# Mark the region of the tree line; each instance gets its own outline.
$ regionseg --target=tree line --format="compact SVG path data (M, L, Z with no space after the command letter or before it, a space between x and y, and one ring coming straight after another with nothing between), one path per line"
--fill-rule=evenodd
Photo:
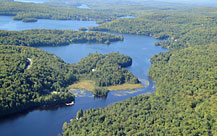
M164 40L155 44L160 45L165 48L176 49L192 46L202 45L212 43L217 43L216 38L217 40L216 33L216 17L210 16L195 16L191 15L187 16L183 15L160 14L159 12L156 14L150 14L135 18L122 19L118 19L108 22L101 24L97 27L90 27L89 30L92 31L108 31L122 33L142 35L149 36L159 39Z
M119 16L123 16L124 14L125 13L109 12L103 11L101 10L83 9L68 7L63 7L51 6L43 4L39 4L20 2L1 2L0 5L0 14L3 15L7 15L14 16L13 19L16 20L22 20L28 18L41 19L45 19L64 20L72 20L93 21L110 21L115 19Z
M102 24L98 27L89 28L89 30L106 31L144 35L166 40L156 44L170 49L170 52L161 53L151 58L152 65L148 74L150 78L156 82L156 92L150 95L143 95L131 98L125 101L115 104L103 109L100 108L83 111L78 120L73 120L69 123L64 123L62 136L83 135L116 135L120 136L127 135L136 135L140 136L151 135L192 135L196 136L201 135L217 135L217 115L216 113L217 105L216 101L217 97L217 66L216 55L217 50L216 39L216 16L212 13L217 8L206 9L201 8L197 9L190 9L186 12L196 11L200 14L191 13L187 14L179 11L164 14L169 11L156 11L157 14L144 14L144 16L131 19L119 19Z
M68 30L62 30L42 29L31 29L33 30L15 31L6 31L0 30L0 45L11 45L39 47L40 46L55 46L68 45L74 43L98 43L109 44L112 42L118 41L122 41L124 39L123 36L117 36L100 32L87 32Z
M63 132L63 136L82 135L116 135L120 136L125 135L138 135L142 136L149 135L216 135L216 119L217 115L216 112L217 86L216 81L217 77L216 73L217 69L216 54L217 45L209 45L206 46L182 49L177 51L156 55L151 59L152 65L151 69L149 71L149 76L157 82L156 91L154 94L134 97L122 102L115 104L104 109L99 108L83 111L78 120L73 120L69 123L64 123Z

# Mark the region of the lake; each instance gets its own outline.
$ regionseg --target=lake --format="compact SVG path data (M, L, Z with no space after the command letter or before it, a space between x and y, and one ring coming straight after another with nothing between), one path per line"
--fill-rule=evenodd
M56 20L40 19L36 22L24 23L22 21L18 21L12 20L12 17L8 16L0 16L1 21L0 22L0 30L19 30L36 29L66 29L77 30L81 27L85 27L87 28L93 26L97 26L96 22L94 21L81 21L63 20Z
M123 34L124 38L124 41L118 42L113 43L109 45L99 44L72 44L67 46L51 47L39 47L43 50L53 53L62 58L65 62L70 63L77 63L81 58L85 57L90 53L98 52L100 53L119 52L132 57L133 61L132 66L126 68L136 76L137 76L144 86L142 89L128 90L113 91L109 93L106 99L98 98L94 98L92 93L82 90L71 90L76 96L75 105L67 107L63 107L48 109L39 109L24 113L11 118L0 121L0 135L4 136L54 136L59 134L62 130L62 126L65 121L69 122L71 118L75 118L77 111L82 108L84 110L92 108L96 108L100 107L103 108L112 104L116 102L122 101L131 97L143 94L151 93L155 91L155 83L150 80L147 75L149 67L151 66L150 59L152 55L167 51L167 50L160 47L155 46L154 44L157 40L151 37ZM7 30L23 30L35 28L63 29L77 30L81 27L97 26L96 22L90 21L73 21L43 20L39 20L35 23L24 23L20 21L15 21L10 17L0 16L0 29Z

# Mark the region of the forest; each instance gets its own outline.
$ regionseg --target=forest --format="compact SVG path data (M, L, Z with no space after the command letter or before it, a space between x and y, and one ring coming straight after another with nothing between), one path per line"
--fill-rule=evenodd
M98 43L109 44L112 42L118 41L122 41L124 39L123 36L117 36L100 32L87 32L68 30L62 30L42 29L31 29L33 30L15 31L6 31L0 30L0 45L16 45L37 47L42 46L60 46L67 45L75 43Z
M123 33L135 34L155 37L155 38L163 40L155 44L166 48L170 48L170 52L161 53L153 56L151 59L152 66L149 70L149 77L156 82L156 92L149 95L143 95L131 98L125 101L104 108L92 109L78 112L79 119L71 120L70 123L65 122L62 127L63 131L62 136L83 135L119 135L117 136L130 135L144 136L147 135L188 135L192 136L207 135L213 136L217 135L217 80L217 63L216 19L216 15L212 14L217 8L199 8L197 9L188 9L184 12L176 11L171 12L161 11L151 14L144 13L144 15L136 18L117 19L112 21L101 24L97 27L92 27L88 30L95 31L105 31Z
M63 136L74 135L139 135L139 136L152 135L216 135L217 117L217 102L216 104L217 96L217 66L216 56L217 58L217 45L208 45L206 46L190 47L172 52L163 53L156 55L151 59L152 65L151 69L149 71L149 76L157 82L156 91L154 94L148 95L143 95L129 99L125 101L115 104L104 109L99 108L87 110L80 114L78 120L73 120L69 123L64 122L63 129Z
M67 136L78 135L115 135L119 136L130 135L144 136L149 135L173 135L196 136L204 135L213 136L217 136L217 53L217 28L216 26L217 22L216 7L200 7L194 8L190 7L150 7L146 8L142 5L127 6L128 2L122 5L114 5L99 7L90 3L90 5L96 9L81 9L69 7L61 7L36 4L15 2L0 2L0 15L11 15L16 20L30 21L40 19L94 20L101 24L97 27L93 27L87 28L91 31L99 31L114 32L150 36L161 40L154 45L170 49L169 52L162 53L152 56L151 61L152 65L148 73L149 77L156 82L156 90L153 94L136 96L121 102L103 108L84 110L80 109L77 114L76 119L64 123L62 127L63 132L59 135ZM0 46L0 87L0 117L26 110L35 107L66 103L74 100L74 96L68 92L68 86L83 80L93 80L96 86L93 91L96 96L105 96L108 92L107 86L131 83L135 84L139 82L137 78L130 72L124 68L130 66L133 60L128 56L118 53L105 54L95 53L90 54L85 58L81 59L78 64L68 64L58 57L52 54L33 48L24 46L41 46L41 42L45 44L55 46L59 43L71 44L70 39L86 42L94 40L94 42L105 43L111 39L123 40L123 37L115 37L98 32L88 35L88 33L80 32L49 30L31 30L22 32L10 31L1 31L1 44L8 44ZM126 15L132 15L136 18L119 18ZM87 30L85 28L81 28L82 32ZM9 34L8 39L3 34ZM23 46L11 46L13 45L25 45ZM76 37L81 35L82 39ZM53 38L48 39L47 35Z
M0 15L7 15L13 16L14 21L15 20L22 20L27 18L44 19L64 20L75 20L92 21L90 20L99 21L110 21L115 19L119 17L119 16L123 16L125 15L124 13L100 11L96 10L83 9L66 7L62 7L50 6L46 5L29 3L15 2L0 2Z
M105 88L100 88L102 87L127 83L135 84L139 82L137 78L130 72L123 68L132 65L132 59L128 56L118 53L103 54L95 53L90 54L88 57L81 59L78 64L68 64L58 57L57 56L38 49L23 46L1 45L0 48L0 65L1 63L0 72L0 118L15 113L20 112L31 109L36 107L45 106L65 104L74 100L74 96L70 93L68 91L67 87L70 85L83 79L87 79L91 80L95 82L96 89L93 91L96 96L106 96L108 92ZM95 72L91 71L96 68Z
M125 69L124 68L132 65L132 60L133 59L128 56L124 56L123 54L117 53L102 54L98 53L91 53L86 57L82 59L78 62L79 76L80 79L88 79L94 81L95 81L95 85L101 87L109 86L113 86L122 84L127 83L135 84L139 83L139 80L132 73Z
M70 86L68 87L71 89L85 89L89 91L93 92L94 96L101 97L106 97L109 91L110 90L106 87L115 87L119 85L130 88L131 86L129 85L136 85L137 88L141 87L141 85L137 77L135 77L132 73L125 69L127 67L132 65L132 58L128 56L124 56L123 54L117 53L99 54L101 53L91 53L86 57L81 59L75 67L77 73L77 77L78 81Z
M141 17L126 19L118 19L110 22L104 23L97 27L90 27L89 30L94 31L108 31L122 33L136 34L139 35L151 36L158 39L164 40L155 45L160 45L165 48L173 49L200 45L212 43L217 43L216 38L217 40L216 21L216 17L211 16L209 17L199 16L199 17L191 15L188 16L184 15L178 15L162 14L156 13L158 14L145 15Z
M107 97L107 95L109 91L107 88L101 88L97 87L99 88L94 88L94 91L93 92L95 97Z
M36 107L47 105L65 104L66 102L70 102L74 100L74 96L68 92L65 88L69 85L76 81L76 77L74 75L74 71L70 66L69 64L64 63L62 59L52 54L43 51L39 49L32 48L20 46L0 45L0 65L1 63L0 72L0 117L27 110ZM30 65L28 58L31 59L32 63L31 66L27 69L28 65ZM58 93L51 93L56 92Z

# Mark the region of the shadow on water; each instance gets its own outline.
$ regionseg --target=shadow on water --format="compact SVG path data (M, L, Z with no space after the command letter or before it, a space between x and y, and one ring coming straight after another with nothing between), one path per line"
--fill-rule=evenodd
M32 108L24 111L9 115L10 116L6 116L2 118L0 118L0 125L4 123L5 122L9 122L17 119L18 118L22 118L29 114L30 113L36 111L54 111L60 108L62 108L69 107L64 104L59 104L61 105L47 106L43 106L36 108Z
M99 101L103 101L105 102L108 101L106 100L111 101L112 98L113 100L113 103L127 99L123 97L127 97L129 98L136 95L137 96L141 94L151 94L155 89L154 85L151 80L148 81L152 83L146 88L141 88L130 90L126 90L110 91L107 96L94 96L93 93L85 90L75 89L71 89L70 92L74 94L76 96L76 100L78 101L85 98L86 99L93 99L91 100L95 102ZM14 114L11 115L0 119L0 125L6 122L10 122L17 119L18 118L23 118L28 114L35 111L55 111L62 108L69 108L73 106L75 106L74 105L70 106L66 106L65 104L63 104L59 105L42 107L31 109L30 110ZM75 102L76 107L78 105L80 104ZM119 98L122 97L121 99L114 99L115 98ZM112 103L108 104L111 105Z
M94 100L100 99L105 100L107 99L107 95L105 96L94 96Z

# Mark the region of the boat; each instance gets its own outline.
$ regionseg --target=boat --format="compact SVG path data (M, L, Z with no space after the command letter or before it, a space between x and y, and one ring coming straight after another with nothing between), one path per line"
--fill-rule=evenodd
M71 106L75 104L73 100L71 103L66 103L66 106Z

